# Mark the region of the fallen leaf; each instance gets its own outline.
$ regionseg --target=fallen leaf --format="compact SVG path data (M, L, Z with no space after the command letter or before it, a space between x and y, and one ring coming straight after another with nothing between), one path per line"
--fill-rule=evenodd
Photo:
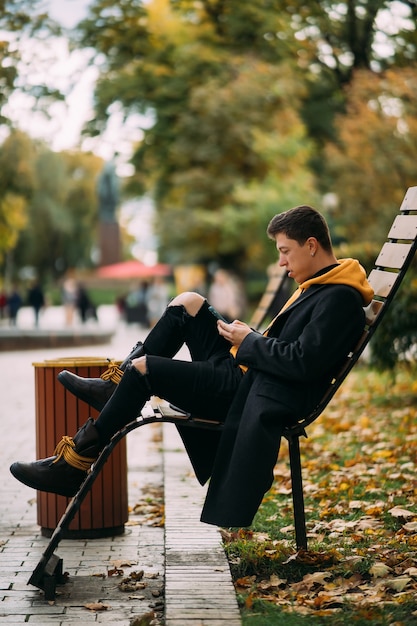
M372 565L372 566L369 571L369 572L373 577L378 578L387 576L391 571L391 568L389 567L385 564L381 562L377 562Z
M279 529L281 533L285 534L287 533L294 532L294 525L290 525L288 526L282 527Z
M411 567L407 569L402 573L409 575L407 576L417 577L417 567Z
M399 507L394 507L388 511L393 517L407 519L411 517L415 517L416 513L413 512Z
M155 613L152 611L142 616L134 618L130 623L130 626L150 626L155 618Z
M256 576L248 576L237 579L235 584L239 587L250 587L254 584L256 580Z
M313 572L315 573L305 575L303 578L304 583L318 584L323 585L327 579L331 578L332 576L330 572Z
M93 603L85 604L84 607L89 610L96 611L105 611L109 609L109 605L104 604L100 602L96 602L98 603Z
M264 591L272 589L275 589L286 584L286 579L282 579L277 576L278 575L272 574L269 579L270 580L265 580L261 581L258 585L258 588Z
M353 510L361 509L365 504L363 501L358 500L354 500L349 502L349 508Z
M132 567L133 565L137 565L137 561L133 561L125 559L118 559L120 560L115 560L111 562L113 566L117 569L124 567Z
M385 581L384 580L384 585L395 591L400 592L412 581L412 578L408 577L400 577L393 579L389 579Z
M117 576L123 576L124 572L122 569L114 568L115 569L108 570L107 575L108 577Z

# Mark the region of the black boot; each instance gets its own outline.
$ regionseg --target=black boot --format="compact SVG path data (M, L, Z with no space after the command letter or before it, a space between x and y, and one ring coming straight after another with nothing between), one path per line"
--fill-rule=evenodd
M52 457L27 464L16 462L11 465L10 470L14 477L26 485L35 489L67 496L72 496L76 494L88 471L102 449L116 432L139 415L145 403L149 398L151 394L147 377L140 374L129 362L119 384L113 395L95 422L91 417L77 433L74 438L64 436L58 445Z
M108 369L102 374L100 378L84 378L66 370L64 370L58 374L57 378L68 391L100 412L114 392L122 377L128 363L133 359L144 355L143 344L139 341L134 347L126 359L118 366L115 361L110 361Z
M93 419L89 418L73 438L64 436L57 446L52 457L27 464L16 462L11 465L10 470L14 477L26 485L35 489L70 497L76 494L91 465L99 455L101 448L99 435Z
M143 375L129 362L124 373L114 393L98 417L95 423L101 440L108 442L113 435L126 425L136 419L140 414L145 403L150 397L152 393L150 387L148 377Z

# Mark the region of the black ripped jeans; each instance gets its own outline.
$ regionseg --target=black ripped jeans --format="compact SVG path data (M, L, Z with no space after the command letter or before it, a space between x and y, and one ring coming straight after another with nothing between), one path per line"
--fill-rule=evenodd
M216 318L209 311L205 301L195 317L190 316L183 306L168 306L164 314L146 338L143 347L147 357L148 373L147 377L151 393L162 398L176 406L199 417L224 421L243 374L230 353L230 344L218 334ZM191 357L191 362L173 358L184 344L188 347Z

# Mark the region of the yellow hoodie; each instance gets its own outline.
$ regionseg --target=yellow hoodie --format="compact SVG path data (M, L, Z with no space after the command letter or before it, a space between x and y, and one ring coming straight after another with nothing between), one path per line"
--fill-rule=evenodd
M374 292L367 280L365 270L356 259L348 258L338 260L338 265L327 272L318 276L308 279L299 285L298 289L295 291L279 312L278 315L286 309L307 289L312 285L319 284L342 284L353 287L361 294L364 306L368 305L373 298Z

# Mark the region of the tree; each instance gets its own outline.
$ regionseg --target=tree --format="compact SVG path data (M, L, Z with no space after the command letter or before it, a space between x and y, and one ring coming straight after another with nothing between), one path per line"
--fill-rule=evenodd
M356 72L346 93L346 114L336 117L337 142L329 142L325 149L325 176L338 196L338 204L333 215L337 234L350 241L365 240L378 243L385 237L397 208L400 204L406 189L415 184L415 165L417 158L417 84L416 75L417 65L409 68L388 70L379 75L366 70Z
M417 4L408 0L343 0L339 3L332 0L314 0L302 5L292 0L283 0L283 9L292 14L292 24L299 46L297 54L305 70L305 79L308 90L302 111L302 115L311 136L316 141L318 149L312 165L320 178L322 174L322 158L321 147L326 141L335 139L337 135L333 125L334 116L344 112L345 100L350 84L359 70L380 73L391 67L405 67L417 60Z
M264 267L266 259L261 251L265 245L265 228L272 215L302 201L313 193L313 181L307 170L310 146L303 126L293 106L299 97L297 84L292 80L291 68L281 65L274 69L268 64L244 56L228 61L229 81L221 77L212 79L192 92L187 109L179 115L175 127L176 131L171 143L170 171L163 179L166 186L159 202L161 248L171 250L171 260L204 260L216 259L221 263L243 270L248 263ZM260 241L253 236L259 234Z
M262 239L268 219L259 209L265 202L259 198L254 204L254 191L260 181L267 181L270 190L284 187L284 178L288 183L287 197L300 197L312 187L311 178L306 170L309 145L297 112L302 90L295 77L296 66L282 60L290 44L279 45L288 34L287 18L278 12L279 3L204 2L194 3L154 0L145 6L135 0L119 3L97 0L91 8L91 17L79 26L83 45L94 45L102 60L101 73L96 92L96 117L88 127L90 133L100 132L113 105L120 102L125 113L148 112L153 115L154 124L144 131L144 137L133 157L136 173L130 188L152 193L158 210L157 227L164 259L175 262L216 258L240 268L246 264L252 248L247 245L262 223ZM243 227L248 230L247 240L242 233Z
M14 248L20 233L27 223L27 207L33 194L36 185L35 164L35 146L27 136L19 131L14 131L5 141L0 150L0 264L4 263L7 253Z
M59 29L49 19L47 14L43 12L40 0L0 0L0 28L2 35L0 46L0 127L4 126L13 127L5 112L5 107L14 92L21 91L31 95L35 106L43 100L58 97L58 90L24 80L26 74L33 75L37 53L31 42L34 37L44 38L51 34L59 34ZM0 203L0 265L4 263L6 256L15 246L20 232L24 228L27 218L26 212L28 201L36 184L33 167L34 148L29 139L19 132L13 132L2 146L0 157L1 164L0 181L1 198ZM23 52L29 46L31 51L28 58Z
M37 185L28 204L28 220L26 228L22 231L14 252L15 263L20 267L29 265L35 267L40 277L44 279L57 279L68 269L92 267L92 251L97 242L97 231L98 219L96 189L96 178L102 166L102 159L94 155L76 152L54 153L45 146L41 146L38 151L35 166Z
M378 249L385 238L407 188L416 184L415 165L417 158L417 95L416 64L408 68L391 69L379 74L366 70L356 71L346 92L346 114L336 117L337 142L328 143L325 148L325 176L339 196L333 213L334 231L348 242L361 242L359 256L366 251L366 244L378 244ZM380 369L394 369L399 361L407 361L416 340L416 267L413 266L371 344L372 363Z

